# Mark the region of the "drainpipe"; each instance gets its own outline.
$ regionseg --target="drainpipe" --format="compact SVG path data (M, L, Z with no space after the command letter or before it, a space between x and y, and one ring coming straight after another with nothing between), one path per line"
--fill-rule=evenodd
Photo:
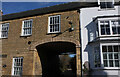
M83 69L82 64L82 44L81 39L82 41L81 36L81 24L80 19L81 21L80 16L81 11L82 10L78 9L79 17L79 37L80 41L79 39L80 45L80 57L81 61L80 59L81 65L81 77L83 77L83 74L82 67Z

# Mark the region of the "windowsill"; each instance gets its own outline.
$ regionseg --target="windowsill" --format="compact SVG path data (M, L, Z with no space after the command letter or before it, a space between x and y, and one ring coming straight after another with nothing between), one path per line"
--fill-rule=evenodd
M32 36L32 34L30 35L22 35L19 37L28 37Z
M8 37L0 37L0 39L8 39Z
M120 67L97 67L99 68L95 67L97 68L91 68L94 70L119 70L120 68Z
M49 32L51 33L47 33L46 35L55 34L61 34L61 32Z

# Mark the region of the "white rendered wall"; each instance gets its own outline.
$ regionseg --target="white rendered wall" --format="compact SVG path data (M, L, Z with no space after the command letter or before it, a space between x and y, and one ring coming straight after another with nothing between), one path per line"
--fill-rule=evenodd
M96 27L97 25L93 22L93 18L100 16L107 16L120 15L120 14L117 13L120 13L120 6L115 6L115 9L109 10L100 10L100 9L99 7L95 7L85 8L80 9L80 20L81 34L82 51L82 64L83 64L87 61L89 61L91 65L92 68L94 63L93 58L93 54L92 56L93 52L93 47L96 45L90 46L88 45L88 41L89 42L96 38ZM107 71L108 75L112 75L110 74L114 75L115 73L115 75L119 73L114 71L113 72L111 71ZM97 72L98 72L99 75L100 73L98 71L95 71L96 72L95 74L97 74ZM89 55L88 57L88 53L89 51Z

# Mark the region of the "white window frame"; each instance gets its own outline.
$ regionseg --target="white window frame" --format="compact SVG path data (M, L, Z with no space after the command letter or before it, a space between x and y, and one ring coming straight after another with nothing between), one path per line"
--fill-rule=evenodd
M9 27L9 23L4 23L0 24L0 38L8 38ZM6 37L2 37L3 32L2 34L3 30L2 29L2 24L6 24L5 25L7 24L8 28L8 30L4 30L7 32L7 36Z
M112 28L111 21L118 20L120 20L118 17L115 17L111 18L99 18L98 20L98 24L99 36L120 36L120 34L113 34L112 32ZM101 35L101 32L100 21L109 21L110 27L110 35Z
M48 33L60 33L61 31L61 15L55 15L53 16L49 16L48 19ZM52 17L56 17L59 16L59 24L58 22L59 26L59 31L50 32L50 18ZM54 21L55 21L55 20L54 19Z
M112 1L113 5L114 5L115 1L113 0L98 0L99 9L114 9L114 7L112 8L101 8L100 3L101 2L108 2L106 1L110 2Z
M32 31L33 19L26 19L28 20L23 20L22 23L22 31L21 36L28 36L32 35ZM31 28L31 34L24 34L24 27L25 29L24 24L25 21L32 21L31 27L25 27L27 28Z
M120 45L120 43L101 43L100 46L101 58L101 68L104 69L120 69L120 67L104 67L103 57L102 46L105 46L114 45L112 46L116 45Z
M12 76L22 76L23 65L23 57L15 57L13 58L12 69ZM14 68L15 64L14 66L15 60L16 59L22 59L22 66L17 66L20 67L22 70L21 71L21 75L14 75Z

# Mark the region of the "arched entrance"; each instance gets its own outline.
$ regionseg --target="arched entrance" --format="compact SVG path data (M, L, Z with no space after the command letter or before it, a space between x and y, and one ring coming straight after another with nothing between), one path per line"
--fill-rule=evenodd
M56 41L54 42L49 42L38 45L36 47L38 53L41 61L42 67L42 76L45 77L76 77L76 69L77 71L76 63L76 59L74 55L74 57L71 57L70 56L72 54L76 55L74 54L76 54L76 44L75 44L71 42ZM70 62L66 63L68 64L66 64L68 69L67 68L64 72L62 71L63 67L61 67L61 57L65 57L66 54L67 56L68 54L67 58L70 60L65 60ZM69 55L69 57L71 58L68 58ZM66 58L62 58L65 59L66 59Z

